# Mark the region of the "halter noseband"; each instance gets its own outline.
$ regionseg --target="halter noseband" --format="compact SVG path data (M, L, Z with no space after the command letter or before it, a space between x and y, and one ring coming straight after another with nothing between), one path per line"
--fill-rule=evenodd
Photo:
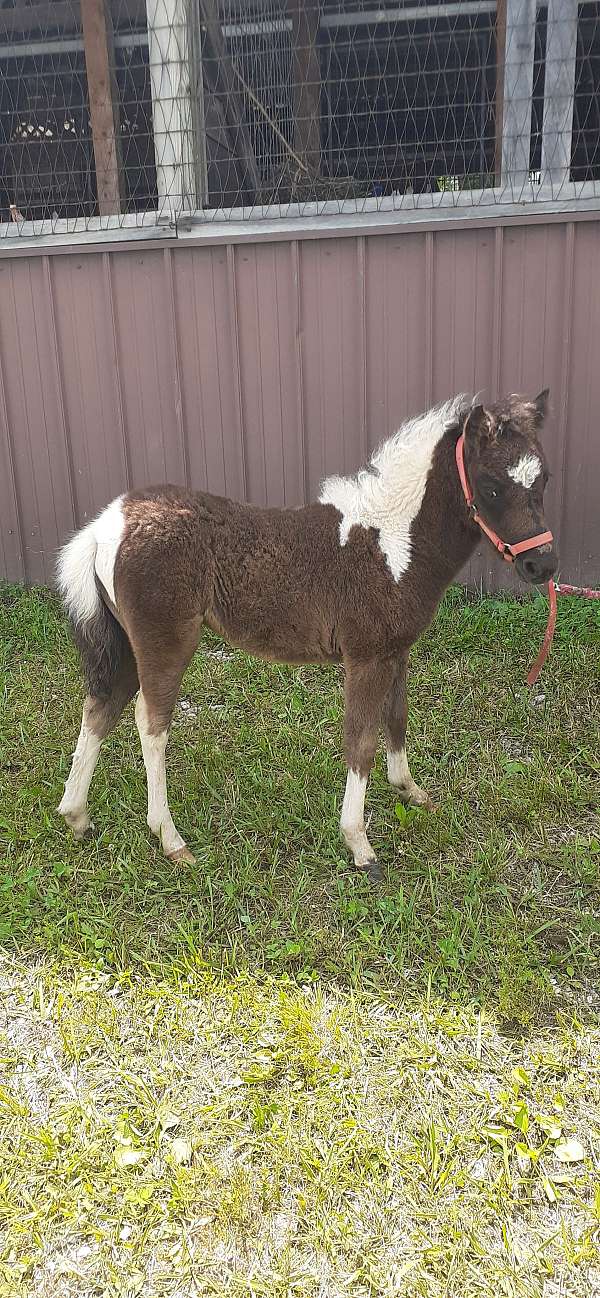
M548 530L540 534L515 543L508 543L501 539L486 523L479 513L475 504L473 492L468 479L464 458L464 450L465 434L463 431L456 444L456 460L459 477L464 497L472 519L486 535L494 547L507 562L511 563L522 553L528 550L553 541L553 533Z

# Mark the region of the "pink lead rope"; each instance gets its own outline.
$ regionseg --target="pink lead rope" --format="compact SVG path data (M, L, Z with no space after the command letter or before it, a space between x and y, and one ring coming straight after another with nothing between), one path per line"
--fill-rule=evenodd
M474 496L467 476L464 458L464 444L465 436L463 432L456 443L456 461L463 494L472 517L496 549L506 561L512 563L518 555L528 550L553 541L553 534L549 531L513 544L506 543L487 525L478 512L474 502ZM548 584L549 608L548 620L541 648L527 677L527 684L532 687L537 681L550 649L554 635L557 613L557 593L568 595L578 595L585 598L600 599L600 590L576 586L565 583L555 583L552 578Z
M549 608L548 620L541 647L533 665L527 677L527 686L533 686L537 681L548 655L553 640L557 614L557 588L552 578L548 584Z
M565 583L557 583L551 580L548 585L549 601L549 617L541 649L527 677L527 684L531 686L535 684L548 655L553 639L557 613L557 594L578 596L589 599L600 599L600 589L595 589L588 587L580 587Z

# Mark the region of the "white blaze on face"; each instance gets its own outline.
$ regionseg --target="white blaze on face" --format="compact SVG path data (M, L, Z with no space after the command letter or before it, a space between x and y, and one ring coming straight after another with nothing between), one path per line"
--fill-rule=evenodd
M538 456L531 453L527 453L520 458L516 465L509 467L507 471L509 477L516 483L527 489L530 489L542 471L542 466Z

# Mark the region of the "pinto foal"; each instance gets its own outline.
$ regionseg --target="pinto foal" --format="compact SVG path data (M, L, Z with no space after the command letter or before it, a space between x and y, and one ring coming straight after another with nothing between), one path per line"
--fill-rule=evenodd
M464 433L464 459L479 515L508 542L537 537L544 529L543 496L548 474L538 438L546 411L546 392L533 400L512 396L486 409L460 396L403 425L356 476L328 478L317 502L301 509L264 509L170 486L126 493L71 539L59 555L58 582L79 648L88 688L80 733L59 811L79 838L90 825L86 799L102 741L115 726L126 704L139 691L135 709L148 783L148 823L169 859L194 860L172 819L167 796L165 756L170 721L183 674L198 645L203 623L246 652L293 664L342 662L345 670L345 754L348 770L340 829L357 866L377 878L378 866L364 827L364 804L367 781L383 724L389 781L408 804L427 805L428 799L412 778L406 755L406 678L408 650L430 621L445 590L471 555L480 534L462 494L455 458L457 440ZM548 581L557 566L551 543L531 549L515 561L521 577L532 584Z

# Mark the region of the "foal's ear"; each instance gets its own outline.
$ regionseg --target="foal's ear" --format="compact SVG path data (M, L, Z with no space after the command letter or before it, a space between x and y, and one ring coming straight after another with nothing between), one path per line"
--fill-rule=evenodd
M549 412L549 389L547 388L540 392L533 402L536 414L536 425L540 427Z
M494 435L494 425L491 417L482 404L478 404L470 410L465 421L464 430L466 436L474 440L490 440Z

